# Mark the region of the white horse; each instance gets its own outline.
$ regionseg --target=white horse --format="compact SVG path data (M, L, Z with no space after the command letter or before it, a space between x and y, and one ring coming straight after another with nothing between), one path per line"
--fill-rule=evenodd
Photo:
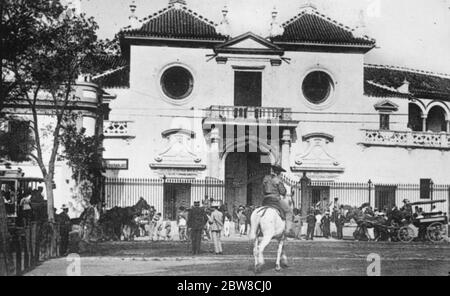
M277 210L273 208L263 206L255 209L251 216L251 226L250 239L254 240L254 246L253 253L255 260L255 273L261 272L261 269L264 264L264 259L263 254L264 250L273 238L278 240L278 247L275 271L280 271L282 266L287 267L287 257L284 251L284 243L286 239L285 230L286 222L282 220Z

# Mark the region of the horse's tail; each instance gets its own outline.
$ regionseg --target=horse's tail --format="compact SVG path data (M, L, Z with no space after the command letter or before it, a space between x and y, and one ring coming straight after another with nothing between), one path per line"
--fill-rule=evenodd
M260 225L261 215L255 209L251 215L250 221L251 223L250 235L250 239L253 240L257 238Z

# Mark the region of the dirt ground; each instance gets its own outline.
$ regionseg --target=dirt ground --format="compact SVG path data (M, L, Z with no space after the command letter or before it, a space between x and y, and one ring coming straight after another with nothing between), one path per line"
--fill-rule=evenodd
M277 242L272 242L267 248L265 253L266 263L263 270L262 275L266 276L285 275L303 275L366 276L369 263L368 259L369 253L379 255L380 261L380 275L385 276L396 276L403 275L428 276L433 275L448 276L450 271L450 244L412 243L367 242L339 241L321 239L314 241L287 241L286 246L286 251L289 258L289 267L279 272L274 271ZM201 276L205 275L218 276L228 275L233 276L254 276L253 268L252 243L244 237L224 241L224 255L215 255L209 252L212 248L211 242L202 242L203 253L197 256L189 255L189 245L183 242L173 241L150 242L146 241L97 243L90 245L87 252L81 254L79 267L80 275L86 276L91 275L150 275L155 276L160 275ZM48 260L26 275L52 275L63 276L73 271L73 257Z

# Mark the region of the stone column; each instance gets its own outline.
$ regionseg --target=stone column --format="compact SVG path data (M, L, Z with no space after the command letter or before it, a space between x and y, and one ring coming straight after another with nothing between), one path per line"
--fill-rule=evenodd
M446 123L446 132L449 133L450 133L450 120L447 120Z
M306 171L305 173L304 171L303 176L300 180L301 186L301 199L300 203L301 207L301 214L302 216L306 216L311 206L311 197L312 199L311 190L311 181L306 175Z
M422 115L422 131L425 132L426 132L426 127L427 115Z
M281 165L285 170L289 172L290 170L290 157L291 137L291 133L289 129L284 129L283 132L281 140Z
M210 176L215 178L222 179L220 176L219 163L220 165L220 153L219 149L220 137L219 129L217 128L213 128L210 133L210 165L209 169L210 173Z

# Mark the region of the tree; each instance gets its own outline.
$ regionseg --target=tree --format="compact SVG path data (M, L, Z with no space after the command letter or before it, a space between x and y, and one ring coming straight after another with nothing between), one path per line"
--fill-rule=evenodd
M8 126L6 130L0 130L0 157L8 161L21 162L30 160L29 157L30 154L33 150L34 140L29 128L29 122L15 117L10 117L8 121ZM0 163L4 160L0 159Z
M103 169L101 153L102 150L101 145L102 137L97 135L91 136L86 136L84 128L79 130L73 125L66 127L62 136L62 141L64 148L64 153L63 157L67 160L67 164L72 168L73 175L72 177L76 182L77 187L85 181L90 181L93 187L93 193L89 201L94 204L100 201L98 182L99 178L101 178Z
M84 14L79 15L63 6L60 1L36 0L6 0L2 6L2 21L8 29L15 33L7 34L5 45L7 54L2 59L2 78L7 77L8 93L7 97L2 95L3 105L13 104L27 109L30 119L30 127L34 140L33 151L28 155L40 168L46 188L49 221L54 221L53 208L54 204L53 189L53 180L55 173L55 165L59 151L62 133L63 129L71 124L71 113L76 109L77 99L74 94L74 88L77 77L82 73L88 73L94 70L95 57L101 54L103 46L97 40L96 31L98 27L93 18L86 18ZM43 130L44 115L47 121Z
M21 59L39 42L39 37L36 33L46 17L56 18L63 12L63 7L56 2L50 3L52 1L16 0L2 0L0 3L0 12L2 20L2 24L0 28L1 43L0 44L0 54L2 65L2 75L0 83L0 113L2 110L5 102L14 97L19 90L18 81L14 79L13 73L9 67L13 64L20 64Z

